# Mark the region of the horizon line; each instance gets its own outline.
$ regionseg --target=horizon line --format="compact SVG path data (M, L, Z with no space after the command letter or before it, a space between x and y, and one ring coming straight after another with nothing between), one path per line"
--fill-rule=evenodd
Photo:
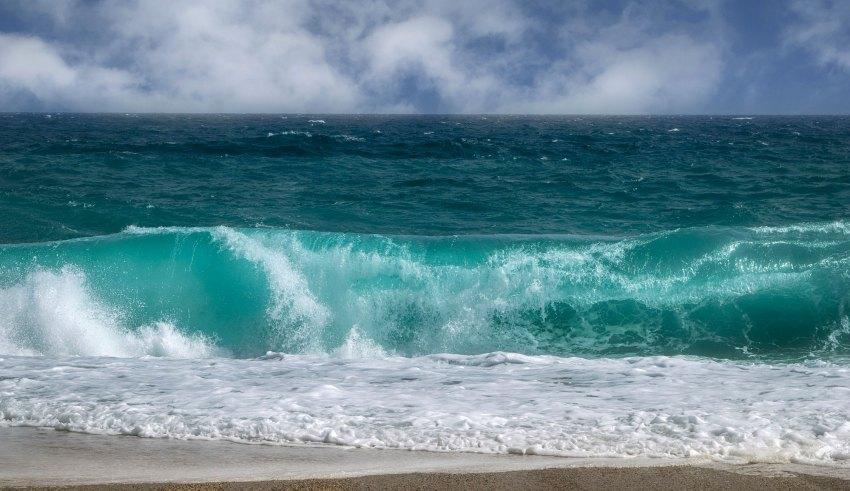
M848 117L850 113L354 113L290 112L166 112L98 111L6 111L0 110L0 115L147 115L197 116L212 115L268 116L284 115L289 116L399 116L406 117L429 116L466 117L632 117Z

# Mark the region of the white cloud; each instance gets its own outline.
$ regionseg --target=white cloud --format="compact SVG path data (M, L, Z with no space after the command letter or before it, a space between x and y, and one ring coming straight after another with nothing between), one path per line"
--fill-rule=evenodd
M300 3L257 2L248 4L228 1L202 3L181 1L167 4L144 2L125 7L120 3L108 12L113 26L128 26L119 30L132 53L135 75L154 91L163 94L182 110L195 111L280 112L291 111L350 111L357 106L357 89L352 81L340 73L326 59L324 41L302 27L304 10Z
M37 38L0 34L0 77L7 83L13 86L30 89L38 95L45 96L52 90L70 86L74 83L76 76L75 71L69 67L53 48Z
M86 64L70 65L64 60L56 47L37 38L23 36L0 34L0 86L4 86L7 91L24 91L45 104L62 109L75 108L79 104L110 105L124 101L132 101L139 95L133 91L133 78L124 71Z
M671 34L628 49L617 49L605 44L589 43L579 50L579 68L571 70L571 65L555 68L554 73L544 78L516 109L531 108L531 112L625 114L653 112L670 112L695 107L710 96L718 84L722 65L719 51L714 46L697 43L685 36Z
M425 86L438 94L445 106L456 112L484 112L488 110L486 100L492 93L506 88L504 81L496 80L495 76L487 71L478 71L473 67L464 64L457 47L458 37L452 24L446 19L430 16L411 19L378 27L365 40L362 46L367 62L362 82L365 86L402 97L405 88L402 82L408 77L415 77Z
M368 73L379 80L396 78L405 71L422 71L429 77L447 83L452 83L456 78L456 71L451 59L453 28L450 22L436 17L419 17L400 22L379 26L366 40L364 44L368 55Z
M789 27L787 41L790 45L803 47L813 53L820 65L835 65L846 70L850 71L850 2L844 1L829 2L812 0L808 1L795 0L791 5L791 10L797 14L797 20Z
M27 93L47 108L99 111L301 112L401 112L431 110L451 112L573 112L606 113L681 112L692 110L707 100L718 85L722 69L721 48L682 29L661 25L632 5L612 20L590 19L581 4L573 5L564 24L523 10L521 3L464 1L339 3L318 1L217 0L208 2L152 1L62 4L61 10L50 3L23 3L22 8L51 12L50 36L0 34L0 105L15 91ZM97 26L102 35L94 40L81 37L72 27L82 22Z

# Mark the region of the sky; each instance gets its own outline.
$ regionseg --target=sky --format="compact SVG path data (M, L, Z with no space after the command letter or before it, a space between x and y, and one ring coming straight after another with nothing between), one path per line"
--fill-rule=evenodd
M850 114L850 0L667 0L663 1L619 0L439 0L427 1L387 0L204 0L97 1L93 0L0 0L0 111L315 113L498 113L527 114Z

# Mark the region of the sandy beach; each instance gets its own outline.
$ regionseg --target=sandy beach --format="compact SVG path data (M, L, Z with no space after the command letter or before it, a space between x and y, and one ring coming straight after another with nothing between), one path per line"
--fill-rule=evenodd
M533 456L443 453L360 449L326 446L298 446L248 445L217 441L187 441L79 434L29 428L1 428L0 436L0 488L169 489L463 489L472 487L494 489L621 489L626 487L634 489L846 489L850 484L850 469L792 464L723 464L701 461L650 459L579 459Z

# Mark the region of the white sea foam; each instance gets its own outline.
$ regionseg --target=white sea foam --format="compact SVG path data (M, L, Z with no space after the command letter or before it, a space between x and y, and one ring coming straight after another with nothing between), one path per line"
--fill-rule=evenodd
M610 457L642 456L703 458L750 462L806 462L850 466L850 370L847 365L823 362L773 365L675 357L591 359L524 356L506 353L478 355L437 355L421 358L344 359L325 356L278 355L256 360L215 359L211 360L9 357L0 360L0 424L52 427L63 430L158 437L214 439L272 443L324 443L381 448Z
M83 272L70 265L57 270L42 269L30 273L21 282L0 289L0 354L68 356L115 356L119 357L142 356L207 357L216 352L210 342L199 335L185 335L168 322L158 322L131 330L125 325L121 312L105 304L91 292Z
M365 141L365 139L361 137L357 137L352 135L345 134L341 134L339 135L335 135L334 138L344 142L361 142Z
M387 353L376 343L372 340L368 338L355 326L349 332L344 343L335 351L335 355L344 359L374 359L387 357Z
M304 136L308 138L312 138L312 133L304 131L291 130L287 130L279 133L268 132L267 137L271 137L279 135L284 136L289 135Z
M763 234L784 234L795 233L800 234L804 233L841 234L850 234L850 223L842 220L824 223L810 223L782 226L768 226L754 227L749 230Z

